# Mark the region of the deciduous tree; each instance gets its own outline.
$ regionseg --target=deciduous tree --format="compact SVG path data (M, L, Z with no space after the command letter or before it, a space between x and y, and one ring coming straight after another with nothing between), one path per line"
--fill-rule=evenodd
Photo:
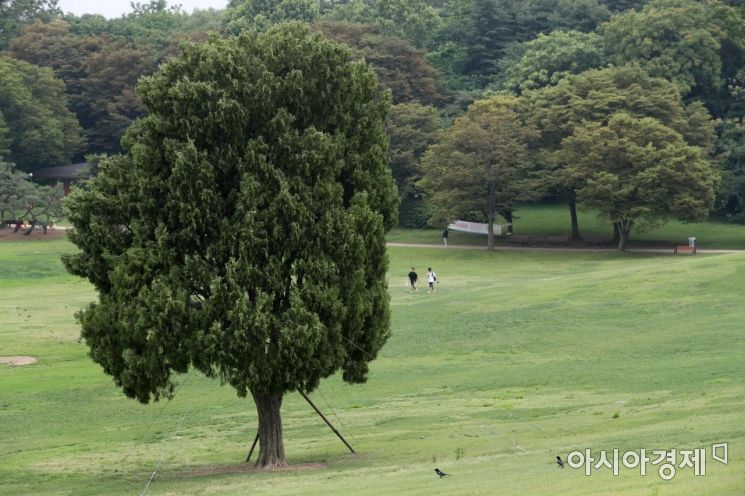
M324 21L314 24L313 28L319 30L333 40L345 43L354 49L355 54L370 64L377 74L380 82L384 87L391 89L394 103L417 102L427 105L440 106L448 100L448 96L440 87L440 74L428 61L424 52L413 47L404 39L381 34L379 28L373 25L365 25Z
M687 144L683 136L654 118L633 116L627 113L619 112L611 116L606 123L588 122L575 129L574 133L563 140L559 155L563 163L570 164L566 173L582 186L577 189L577 197L582 204L600 211L600 215L613 223L620 237L618 247L623 251L633 225L639 230L665 223L668 215L674 215L685 221L699 221L705 219L712 209L719 175L709 160L705 149Z
M8 130L9 150L8 160L14 162L21 170L30 171L42 167L67 163L83 146L80 127L73 113L67 109L63 83L54 77L51 69L38 67L7 56L0 56L0 113L6 121Z
M745 61L745 20L738 16L735 10L716 0L653 0L640 11L629 11L615 17L603 27L603 35L610 59L614 64L637 63L653 76L666 78L678 84L684 96L693 96L703 99L712 113L719 118L723 116L722 100L726 80L735 74Z
M58 0L0 0L0 50L6 48L11 39L17 34L23 25L31 23L36 19L40 19L44 21L48 21L57 17L61 16L62 12L58 5Z
M636 117L652 117L681 134L687 143L711 151L714 144L714 123L705 108L699 103L684 104L677 86L666 79L651 77L637 65L590 70L567 77L555 85L527 93L527 98L533 103L530 107L534 121L541 132L541 147L544 151L544 157L550 157L551 152L560 148L562 140L573 133L576 128L587 122L606 123L613 114L621 111ZM549 159L544 162L554 169L546 171L543 177L556 192L567 200L570 211L573 238L578 238L580 234L577 219L575 190L583 185L575 182L577 176L566 176L565 169L570 163Z
M425 227L427 220L427 208L423 201L421 193L414 185L420 179L419 164L421 158L429 146L437 140L438 133L443 127L443 120L441 115L434 107L426 106L416 103L405 103L392 107L386 127L390 138L390 164L392 173L398 187L401 203L399 211L399 224L406 227Z
M437 143L431 146L423 157L421 165L422 177L418 184L425 192L436 210L433 219L438 224L455 217L477 215L479 220L488 222L488 247L493 250L494 244L493 223L499 213L511 224L515 201L534 199L535 191L530 182L530 169L533 163L530 154L530 143L538 137L537 131L525 121L521 107L524 103L516 97L497 96L475 102L464 116L456 119L452 127L444 131Z
M547 35L539 34L536 39L523 43L511 45L506 55L500 62L501 71L499 85L518 94L531 89L536 89L555 84L570 74L578 74L586 70L599 68L605 65L605 55L601 36L594 33L556 30Z

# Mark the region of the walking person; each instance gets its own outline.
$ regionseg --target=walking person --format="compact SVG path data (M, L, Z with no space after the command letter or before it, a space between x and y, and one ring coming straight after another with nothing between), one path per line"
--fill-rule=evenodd
M431 294L432 292L436 292L436 288L435 285L437 278L436 280L436 275L430 266L428 269L427 276L427 280L429 285L428 294Z
M410 291L412 294L417 291L418 291L416 284L418 280L418 276L416 272L414 267L412 267L411 270L408 275L410 286Z
M446 226L443 231L442 236L445 248L446 247L448 246L447 239L448 241L449 229L447 225Z

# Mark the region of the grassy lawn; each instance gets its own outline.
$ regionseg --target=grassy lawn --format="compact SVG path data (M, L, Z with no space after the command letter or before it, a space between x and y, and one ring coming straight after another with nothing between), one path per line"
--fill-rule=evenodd
M174 401L144 406L125 398L87 356L72 314L95 296L87 284L65 274L58 257L73 247L62 241L0 243L0 355L34 355L40 361L24 367L0 366L0 494L132 495L141 493L157 465L160 471L146 492L159 495L331 494L346 495L508 495L737 495L745 486L745 340L742 296L745 292L745 254L681 257L618 254L530 253L391 248L390 286L394 332L364 385L347 386L337 376L325 381L312 396L360 454L350 454L296 393L287 395L283 407L286 450L291 463L323 462L328 468L279 473L241 473L188 476L190 471L241 463L253 438L256 416L252 402L196 373L185 375ZM707 476L694 478L691 468L681 469L672 481L662 481L650 462L646 476L622 467L618 478L605 468L586 478L582 470L557 470L553 458L578 448L634 450L709 448L715 442L729 442L729 465L707 460ZM423 275L431 264L442 282L436 294L409 294L402 283L411 264ZM439 481L433 473L435 466L455 475Z
M671 219L667 224L655 230L642 233L632 230L631 239L632 246L665 243L670 244L687 244L688 236L695 236L700 248L745 249L745 225L736 224L714 220L703 223L686 224ZM560 204L526 204L519 207L516 214L517 218L514 222L514 234L519 235L554 236L568 235L571 231L568 207ZM396 228L389 234L388 240L393 242L442 244L441 229L410 229ZM609 224L599 220L594 212L580 211L577 216L582 235L601 237L605 239L612 239L612 230ZM486 245L486 237L454 232L450 232L449 244L473 244ZM505 239L500 239L500 243L505 243Z

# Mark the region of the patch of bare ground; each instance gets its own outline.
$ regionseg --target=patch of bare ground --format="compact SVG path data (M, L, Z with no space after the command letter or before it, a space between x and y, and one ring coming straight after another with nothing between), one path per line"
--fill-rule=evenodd
M240 463L242 464L210 466L206 466L181 473L180 476L185 478L200 477L227 474L245 473L268 472L288 472L324 469L328 468L326 464L322 463L309 463L293 464L280 468L264 469L255 467L253 463Z
M32 364L38 361L36 358L31 356L0 356L0 364L6 364L14 366L22 366Z
M66 236L66 230L59 227L48 229L47 234L44 234L43 229L36 227L29 235L25 235L26 229L21 229L14 233L14 228L10 228L0 229L0 241L20 241L33 240L37 241L44 240L52 240L61 238Z
M587 235L579 240L572 240L567 236L555 236L525 235L514 235L509 238L509 244L514 245L528 247L565 247L580 248L591 247L595 248L600 247L605 247L609 245L609 240L604 237Z

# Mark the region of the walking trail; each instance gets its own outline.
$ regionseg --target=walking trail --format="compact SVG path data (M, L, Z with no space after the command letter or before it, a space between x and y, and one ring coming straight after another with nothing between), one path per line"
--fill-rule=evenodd
M602 248L548 247L511 246L495 246L494 251L522 251L555 252L592 253L601 253L605 252L609 253L618 252L617 248ZM486 246L476 245L455 245L451 244L446 246L439 244L428 244L404 243L388 242L387 247L447 249L486 250ZM628 248L624 251L632 253L663 254L673 255L673 248ZM729 249L697 249L697 254L719 254L740 253L745 252L745 250Z

